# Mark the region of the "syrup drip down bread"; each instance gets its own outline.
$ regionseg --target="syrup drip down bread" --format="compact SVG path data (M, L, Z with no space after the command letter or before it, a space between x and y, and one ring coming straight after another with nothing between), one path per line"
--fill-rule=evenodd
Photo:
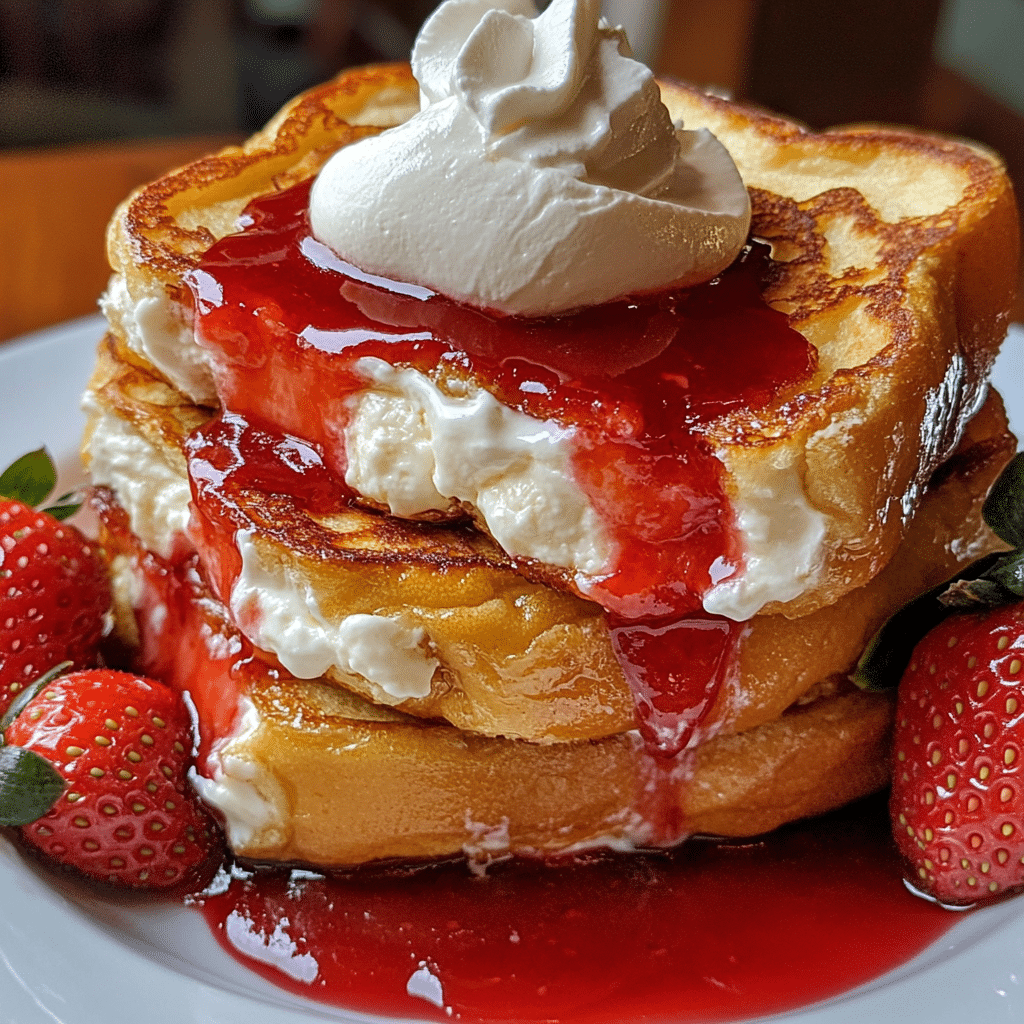
M169 174L127 198L109 226L108 328L87 393L84 455L117 581L117 634L138 667L190 692L199 716L198 791L223 816L234 852L252 859L334 865L463 854L473 859L674 844L694 833L747 837L837 806L886 785L891 698L855 690L847 677L874 629L910 597L1000 544L981 522L980 503L1016 445L988 379L1016 287L1017 221L1012 191L998 158L974 146L881 127L810 133L784 120L649 76L587 2L556 0L545 11L460 1L444 4L422 30L412 65L356 69L298 97L251 140ZM486 38L502 40L508 66L491 67ZM414 190L439 194L420 217Z

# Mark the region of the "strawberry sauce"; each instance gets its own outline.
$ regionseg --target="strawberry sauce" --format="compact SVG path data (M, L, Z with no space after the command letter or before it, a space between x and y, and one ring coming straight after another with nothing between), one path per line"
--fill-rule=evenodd
M251 460L257 446L242 439L245 429L307 445L341 491L347 462L344 439L351 397L367 385L356 364L368 355L430 375L473 379L509 407L572 430L571 461L576 480L614 543L615 555L607 573L587 582L585 593L608 609L620 663L637 697L639 725L654 753L670 758L686 746L731 666L739 628L702 615L701 595L742 567L743 554L722 480L722 467L701 432L704 425L735 408L757 409L808 377L816 365L816 351L760 295L770 263L766 246L753 242L730 269L704 286L626 299L564 316L524 319L464 306L421 287L366 274L343 261L311 236L307 220L308 182L253 201L241 219L241 230L213 245L189 280L194 294L196 337L212 357L218 396ZM284 473L271 441L258 467L236 464L232 472L297 497L305 488L300 472Z
M485 877L472 877L462 863L330 877L258 872L201 901L202 911L224 950L269 980L299 995L358 1011L444 1021L676 1022L726 1021L781 1012L848 991L907 961L952 926L957 917L909 894L902 886L882 798L873 798L815 821L786 828L760 842L726 844L695 840L669 855L609 856L562 864L513 863L492 867Z
M196 337L211 355L221 406L279 433L291 434L318 446L329 469L341 479L348 463L343 443L351 396L368 385L355 364L365 356L423 371L472 378L510 408L573 429L574 474L615 544L614 563L589 593L605 607L626 619L676 618L699 609L701 596L716 582L729 577L743 561L728 500L722 489L722 469L700 432L703 425L735 408L760 409L783 389L808 378L816 363L816 351L761 297L761 282L769 263L766 245L752 244L730 269L706 285L623 300L564 316L524 319L463 306L429 290L362 273L310 236L307 218L308 183L252 201L242 219L243 229L213 245L189 280L194 294Z
M240 700L254 672L263 676L274 671L272 667L256 661L253 649L224 620L220 603L210 600L208 588L197 572L197 558L183 546L171 561L145 550L130 532L127 515L106 488L95 489L91 503L103 526L104 546L110 558L119 555L133 560L144 583L136 613L140 643L135 651L108 653L108 661L130 660L133 671L141 672L189 694L196 709L199 727L198 763L203 764L215 740L234 733Z

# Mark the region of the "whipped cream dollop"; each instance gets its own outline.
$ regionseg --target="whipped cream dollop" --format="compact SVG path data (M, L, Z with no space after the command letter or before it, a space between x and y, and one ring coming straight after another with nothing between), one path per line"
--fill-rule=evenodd
M345 482L360 494L386 505L395 516L415 516L427 510L447 510L453 498L470 505L482 516L492 537L509 555L530 557L594 577L609 569L615 549L596 512L574 478L572 467L573 430L550 420L538 420L501 404L492 394L472 383L464 383L457 394L450 390L460 382L450 381L447 392L414 368L396 368L375 357L363 357L354 367L370 384L348 402L350 417L344 433L349 462Z
M705 129L689 132L671 121L651 71L632 58L624 34L599 19L599 0L554 0L539 16L531 0L446 0L424 24L413 51L412 66L421 90L421 111L404 124L339 150L321 171L312 189L309 215L314 236L362 270L429 287L458 300L505 313L532 316L554 314L624 296L708 280L730 263L745 241L751 211L746 190L728 151Z

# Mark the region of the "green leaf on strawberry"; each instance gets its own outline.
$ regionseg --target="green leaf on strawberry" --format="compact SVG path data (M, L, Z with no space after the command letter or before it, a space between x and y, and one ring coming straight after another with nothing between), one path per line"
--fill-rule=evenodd
M71 667L72 662L63 662L19 692L0 719L0 826L19 826L31 823L49 811L65 789L64 779L51 763L33 751L5 745L5 731L28 704L39 692Z
M40 505L52 491L56 484L56 471L51 458L45 448L41 448L22 456L0 474L0 496L17 500L34 508Z
M1024 597L1024 551L1018 550L1001 557L986 577L1016 597Z
M22 826L38 820L52 808L65 789L65 782L59 771L47 760L35 752L12 746L2 746L0 750L0 826Z
M46 507L42 510L57 521L64 521L77 513L81 507L82 501L76 492L69 492L57 499L57 503Z
M985 521L997 536L1017 551L1024 549L1024 501L1021 500L1024 495L1024 452L1020 452L1008 464L992 488L984 504L982 512Z
M40 448L19 458L0 474L0 497L18 501L31 508L38 508L54 490L57 480L56 468L46 448ZM67 519L78 511L82 503L75 492L69 492L62 495L43 511L60 521Z

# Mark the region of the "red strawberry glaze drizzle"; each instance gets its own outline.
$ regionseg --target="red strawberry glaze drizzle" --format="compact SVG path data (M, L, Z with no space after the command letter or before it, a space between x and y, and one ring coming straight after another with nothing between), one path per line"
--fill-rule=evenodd
M365 386L354 364L367 355L430 373L454 373L473 378L513 409L575 429L571 459L576 478L615 545L614 563L606 576L587 582L587 594L609 610L620 660L638 699L639 725L654 752L669 758L685 747L731 664L739 627L701 615L701 595L741 566L743 555L721 479L721 466L701 434L701 426L735 407L756 409L813 372L817 353L760 295L768 261L766 246L752 245L734 266L705 286L620 301L560 317L526 320L462 306L422 288L370 276L343 262L308 233L308 183L255 200L246 210L242 230L213 245L189 280L194 294L196 337L211 355L219 400L243 425L305 440L317 450L334 479L342 480L348 464L343 441L350 397ZM251 480L268 480L278 472L265 462L232 471ZM301 495L304 484L296 477L286 494ZM680 622L689 616L699 620L693 629Z
M725 843L696 839L667 854L595 854L543 863L519 860L493 866L485 877L473 876L462 862L426 866L388 865L332 875L224 865L231 884L191 898L225 952L272 983L305 998L355 1011L441 1021L591 1024L631 1021L715 1022L779 1013L843 993L902 965L950 928L957 917L906 892L882 795L817 819L787 827L759 840ZM193 695L202 725L201 766L213 740L231 731L236 703L253 674L274 673L223 620L223 610L206 596L192 556L182 554L172 563L141 551L128 531L122 512L100 495L100 509L114 551L134 556L146 582L140 622L144 665Z
M264 675L275 670L264 664L254 664L254 649L224 622L220 604L209 600L209 592L197 569L198 558L182 540L170 561L144 549L130 532L127 516L108 490L102 488L95 490L91 505L105 526L107 554L130 558L142 583L135 607L140 646L131 653L132 669L188 693L196 709L199 728L198 766L204 765L215 741L235 732L241 696L247 691L253 673Z
M341 479L347 466L343 435L350 396L367 386L354 364L368 355L430 374L440 370L472 377L510 408L575 429L572 460L577 481L597 511L617 550L607 578L594 583L593 598L624 619L675 618L700 609L700 597L714 582L729 577L742 560L729 502L722 490L721 467L701 435L700 426L734 408L758 409L784 388L809 377L816 363L816 351L761 297L760 284L767 267L766 246L752 246L734 266L707 285L610 303L565 316L531 319L500 316L461 305L425 289L366 275L339 259L308 234L308 183L254 201L247 209L242 230L213 244L189 280L194 293L196 338L210 353L221 406L281 433L302 438L320 448L328 468Z
M569 1024L627 1021L713 1022L782 1012L848 991L904 963L953 925L956 917L909 894L901 884L882 800L876 798L809 823L792 826L761 841L733 844L692 841L670 855L605 856L557 864L511 862L475 879L461 863L309 879L277 871L234 880L227 892L202 900L202 911L224 950L274 983L302 996L363 1012L438 1020L487 1021L560 1021Z

